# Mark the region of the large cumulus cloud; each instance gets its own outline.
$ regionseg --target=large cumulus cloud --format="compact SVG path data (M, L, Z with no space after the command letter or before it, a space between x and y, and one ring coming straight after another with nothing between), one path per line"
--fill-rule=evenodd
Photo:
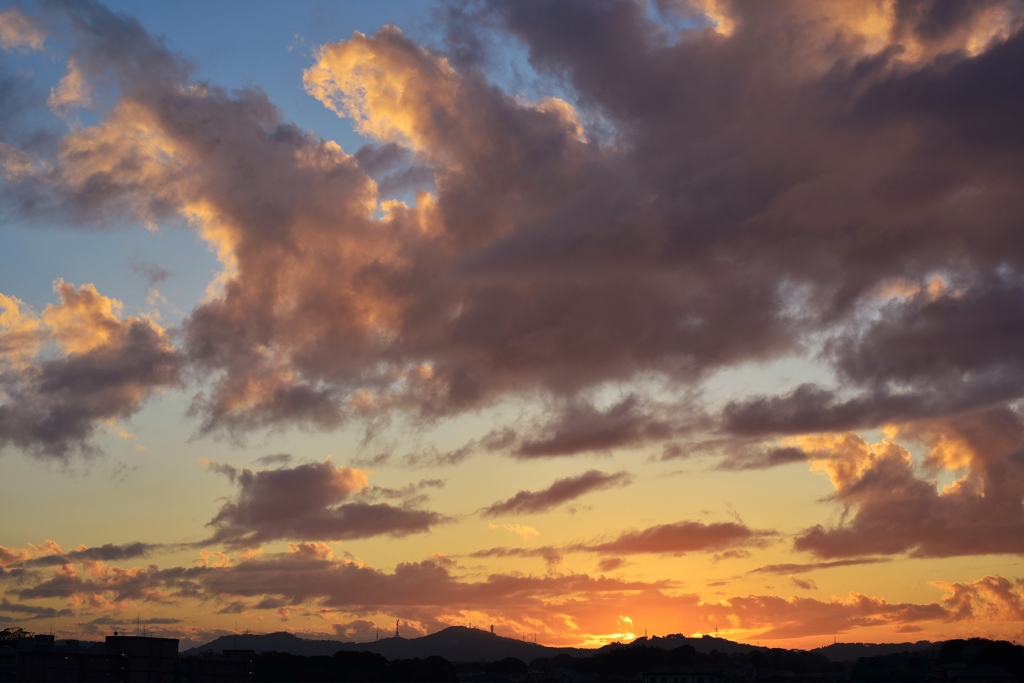
M332 429L347 421L396 413L432 420L512 399L539 397L560 407L556 417L509 443L508 451L521 457L577 454L664 441L703 427L688 389L722 368L820 349L817 361L850 386L810 384L790 394L736 397L723 414L725 431L744 438L859 428L965 412L1019 396L1012 347L1019 286L1020 146L1022 16L1017 0L978 3L953 11L943 2L869 3L855 9L845 2L660 1L653 12L639 0L544 2L452 5L447 54L418 45L394 26L323 45L303 77L306 90L371 141L356 154L290 124L258 88L232 92L192 79L190 67L132 20L89 3L62 3L48 21L69 21L77 38L59 111L87 104L90 82L116 84L118 97L93 125L72 127L49 157L35 149L4 148L25 211L63 210L96 220L125 209L147 222L184 217L216 251L223 271L182 324L180 352L204 384L191 405L203 433L288 425ZM487 79L489 29L518 39L543 84L556 84L563 97L513 95ZM609 402L603 390L624 385L629 397ZM408 191L403 202L381 193L384 185ZM765 449L790 462L799 454Z

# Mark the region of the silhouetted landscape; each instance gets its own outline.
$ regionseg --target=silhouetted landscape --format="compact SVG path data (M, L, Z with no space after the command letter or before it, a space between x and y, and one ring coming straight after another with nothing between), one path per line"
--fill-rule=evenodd
M852 681L856 683L881 683L943 681L962 683L1020 683L1024 670L1024 648L1014 643L976 638L935 643L926 641L881 644L841 643L806 651L753 646L710 636L691 638L680 635L636 639L629 643L615 643L595 649L553 648L458 625L420 638L389 637L366 643L304 639L285 632L223 636L203 646L177 652L177 639L115 635L103 642L59 641L12 627L0 631L0 681L82 682L106 680L211 683L234 681L295 682L428 683L542 681L643 681L647 683L732 683L806 681Z
M512 657L528 661L540 657L553 657L565 655L581 658L612 651L643 646L668 651L687 646L699 654L744 654L772 651L772 648L743 644L712 636L692 638L676 634L661 637L639 638L625 645L616 643L594 649L582 648L557 648L493 634L481 629L453 626L436 633L416 638L389 637L367 642L301 638L287 632L222 636L206 644L181 652L186 656L206 652L222 652L235 649L250 649L258 653L283 652L294 655L315 656L331 655L337 651L365 651L380 654L390 659L438 656L454 661L492 661ZM903 652L922 652L939 646L935 643L922 641L914 643L875 644L839 643L810 651L822 655L829 661L838 662L854 660L859 657L885 655Z

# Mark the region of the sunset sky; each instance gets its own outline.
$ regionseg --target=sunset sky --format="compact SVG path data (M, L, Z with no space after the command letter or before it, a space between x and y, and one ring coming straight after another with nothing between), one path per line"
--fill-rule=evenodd
M648 634L707 634L778 647L965 637L1024 637L1024 0L523 0L318 2L48 0L0 7L0 625L94 640L130 624L191 645L243 629L365 641L395 630L410 638L458 623L551 645L595 646Z

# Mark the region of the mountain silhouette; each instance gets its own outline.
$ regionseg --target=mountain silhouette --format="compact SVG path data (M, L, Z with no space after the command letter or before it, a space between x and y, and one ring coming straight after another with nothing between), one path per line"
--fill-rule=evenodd
M539 657L552 657L562 654L585 657L619 648L651 646L672 650L688 644L698 653L706 654L716 651L723 654L747 653L757 651L768 651L767 647L739 643L708 635L694 639L677 634L662 637L638 638L626 644L614 643L595 649L550 647L514 638L503 637L481 629L453 626L435 633L415 638L390 637L368 642L354 642L301 638L286 632L222 636L206 644L181 652L187 656L209 651L220 652L226 649L254 650L258 653L279 652L305 656L328 656L340 651L365 651L379 654L390 660L439 656L453 662L496 661L513 657L527 663ZM809 651L823 654L832 662L851 661L861 658L903 652L921 652L938 647L942 644L920 641L916 643L882 644L838 643Z
M453 626L435 633L416 638L390 637L368 642L352 642L306 639L284 632L222 636L206 644L181 652L186 656L208 651L221 652L226 649L249 649L259 653L276 651L305 656L332 655L339 650L372 652L380 654L390 660L420 658L436 655L451 661L469 662L474 661L495 661L511 657L527 662L538 657L568 654L579 657L591 654L594 650L575 648L553 648L513 638L503 637L481 629Z

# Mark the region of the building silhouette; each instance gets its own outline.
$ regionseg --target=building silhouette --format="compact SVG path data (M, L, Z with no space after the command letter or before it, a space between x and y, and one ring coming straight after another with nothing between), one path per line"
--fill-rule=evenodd
M219 655L212 654L178 659L178 639L123 635L107 636L103 643L84 643L74 640L56 642L52 635L38 635L20 640L14 648L0 649L0 683L244 683L252 681L255 652L250 650L229 650Z

